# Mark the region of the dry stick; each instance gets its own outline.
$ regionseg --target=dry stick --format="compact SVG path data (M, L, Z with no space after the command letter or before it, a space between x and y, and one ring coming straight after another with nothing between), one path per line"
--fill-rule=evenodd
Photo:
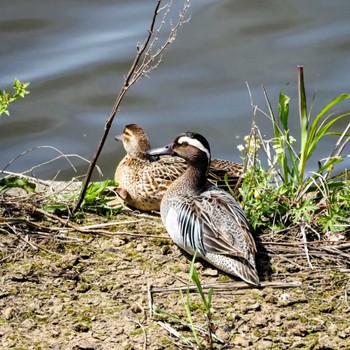
M41 149L51 149L55 151L60 154L59 156L48 161L32 167L32 168L25 171L21 174L13 174L16 176L20 176L25 177L25 173L31 172L36 168L40 167L40 166L48 164L58 159L62 158L62 157L66 159L69 164L70 164L74 171L76 171L75 167L69 159L69 157L77 157L87 162L89 161L79 155L75 154L69 155L63 154L60 150L55 147L46 145L42 146L39 146L28 149L18 155L14 158L1 170L0 169L0 174L4 174L9 173L5 170L9 168L9 166L20 158L28 153ZM39 180L37 179L37 181L41 181Z
M47 253L52 254L54 254L58 256L62 256L62 255L53 251L51 251L41 246L41 245L30 242L28 238L28 234L24 239L21 234L17 233L16 229L14 228L12 228L12 229L14 233L19 239L23 241L28 245L32 247L32 249L37 250L42 250Z
M110 236L117 235L122 235L138 237L144 237L152 239L170 239L170 236L160 235L154 235L144 234L133 232L122 231L112 232L107 230L95 229L94 230L82 228L54 214L50 213L31 204L27 204L21 203L21 206L32 212L36 212L41 214L53 220L55 220L62 224L63 226L74 230L78 232L85 233L98 234ZM3 220L6 225L10 223L19 222L23 222L31 225L37 228L39 227L46 230L50 231L50 228L43 227L32 223L24 219L12 219L8 220L6 219L0 218L0 225ZM60 231L64 230L63 227Z
M147 348L147 334L145 329L141 322L137 319L131 319L129 318L130 321L135 323L142 329L144 337L143 350L146 350Z
M26 175L23 173L16 173L8 171L7 171L4 169L0 171L0 174L2 174L19 177L22 178L33 181L40 184L45 185L47 185L48 181L46 180L42 180L38 178L35 178L31 176Z
M304 247L304 249L307 260L308 263L310 268L312 269L313 267L309 254L309 252L307 244L305 244ZM305 230L305 226L303 225L301 225L301 231L303 239L303 242L306 243L307 243L307 239Z
M272 288L295 288L301 286L301 282L279 282L261 282L259 286L254 286L246 284L248 283L242 282L219 283L209 284L203 284L202 287L204 289L208 289L212 288L218 291L232 290L234 288L238 289L267 288L267 287ZM188 286L182 286L168 287L162 288L149 286L149 290L150 290L149 294L156 293L165 293L174 291L185 290L189 289L191 291L197 291L197 285L192 285Z
M188 340L190 339L184 337L177 331L166 322L162 321L157 321L158 325L159 325L182 342L186 343L190 345L192 340ZM198 332L204 334L209 333L205 330L199 327L194 325L194 329ZM221 339L214 333L211 333L212 337L216 339L219 343L224 344L226 343ZM189 327L187 324L180 321L180 323ZM212 346L209 348L212 349ZM194 348L192 345L191 347Z
M138 220L122 221L115 221L106 223L90 225L86 226L80 227L80 229L85 230L91 230L98 229L111 226L118 225L123 225L127 224L136 223L144 221L143 219L136 219Z
M168 240L172 239L168 236L162 235L157 235L143 234L138 232L118 231L113 232L106 230L81 230L77 227L78 228L74 228L79 232L84 233L97 234L104 235L109 237L114 236L127 236L140 238L155 239L164 239Z
M350 286L350 278L344 288L344 296L346 307L347 305L348 310L350 310L350 306L348 300L348 289Z
M77 202L75 206L72 211L72 215L78 210L83 200L94 169L103 147L106 140L112 124L113 120L117 113L122 100L131 85L132 85L138 80L136 79L131 80L131 79L135 71L140 60L148 45L153 34L154 27L159 8L160 6L161 0L158 0L153 16L151 24L148 35L141 47L138 47L137 54L131 67L126 77L123 85L119 93L112 110L110 115L105 124L104 131L101 139L95 154L90 164Z
M147 285L148 304L149 308L150 315L149 315L152 320L153 310L153 301L152 286L150 282L148 282Z
M182 336L182 335L167 323L166 322L158 321L157 324L159 325L175 337L182 341L182 343L187 344L185 343L190 344L190 341ZM176 343L175 345L177 345Z
M297 248L300 246L308 245L310 249L314 249L313 248L317 249L317 246L321 246L320 249L321 249L323 245L325 248L331 248L331 247L339 249L346 249L350 248L350 243L346 243L348 242L344 240L340 241L322 240L315 241L299 242L286 243L288 242L279 242L263 241L263 239L261 245L265 246L263 247L270 246L275 246ZM327 244L332 244L329 246L325 245Z
M47 227L43 225L40 225L32 221L26 219L16 218L12 219L4 218L0 218L0 226L2 225L25 224L34 228L37 229L53 232L57 231L58 229L54 227Z

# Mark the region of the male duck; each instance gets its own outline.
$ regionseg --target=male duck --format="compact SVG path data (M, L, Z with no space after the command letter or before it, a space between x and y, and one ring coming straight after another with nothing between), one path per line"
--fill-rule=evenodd
M197 251L198 256L220 269L228 273L239 277L249 284L258 285L259 281L255 264L256 247L244 212L231 195L208 182L207 177L210 161L210 148L206 139L197 133L187 132L178 136L173 143L163 148L150 150L146 153L151 156L169 155L182 157L187 162L187 168L184 174L174 181L164 194L160 208L162 220L173 241L188 253L192 255Z
M165 191L173 181L185 172L186 168L186 163L182 158L176 157L151 157L146 153L150 148L149 140L144 130L140 125L135 124L125 125L125 127L122 135L115 138L122 141L127 154L117 166L115 174L115 180L118 184L118 188L117 192L122 199L132 207L144 211L159 210L161 200ZM243 172L243 165L224 160L214 159L211 162L209 172L209 181L223 188L227 188L223 177L227 173L229 186L234 189L237 182L242 176ZM155 162L156 158L160 161Z

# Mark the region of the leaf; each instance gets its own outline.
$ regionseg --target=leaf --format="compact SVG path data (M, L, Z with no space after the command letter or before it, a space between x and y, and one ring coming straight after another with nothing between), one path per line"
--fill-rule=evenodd
M53 204L51 205L45 205L41 208L44 210L51 213L54 213L58 211L66 211L68 207L67 205L61 204Z
M0 115L5 114L9 116L10 114L8 110L9 104L15 101L19 98L24 98L26 94L29 94L29 91L26 90L30 83L29 82L25 83L20 82L18 79L14 79L13 89L14 89L16 93L14 94L11 92L7 92L4 90L0 90Z
M36 187L36 185L28 181L27 179L19 177L14 176L10 176L2 179L0 179L0 193L4 193L7 191L12 188L20 188L24 190L29 193L30 192L34 192Z
M290 97L282 93L283 89L282 89L280 93L279 100L279 113L280 113L279 117L281 122L284 129L284 130L288 130L288 123L289 109L289 105Z

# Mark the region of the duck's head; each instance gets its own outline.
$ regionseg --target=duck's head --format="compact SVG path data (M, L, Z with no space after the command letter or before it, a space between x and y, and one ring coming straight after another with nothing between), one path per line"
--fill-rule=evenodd
M155 149L151 149L146 152L150 156L154 156L167 155L178 156L186 160L190 164L196 164L203 163L209 165L211 156L210 153L210 147L208 141L201 135L197 133L191 132L185 132L177 137L174 142L164 147Z
M140 125L136 124L129 124L124 127L123 134L116 136L115 139L123 142L123 145L128 155L133 158L147 158L151 160L157 160L160 158L155 156L153 157L147 155L146 151L150 149L150 143L147 135L144 130Z

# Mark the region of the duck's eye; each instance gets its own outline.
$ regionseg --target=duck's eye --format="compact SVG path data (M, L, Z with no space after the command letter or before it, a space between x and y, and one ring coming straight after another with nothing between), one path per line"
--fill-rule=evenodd
M185 141L180 144L184 147L188 146L188 142Z

